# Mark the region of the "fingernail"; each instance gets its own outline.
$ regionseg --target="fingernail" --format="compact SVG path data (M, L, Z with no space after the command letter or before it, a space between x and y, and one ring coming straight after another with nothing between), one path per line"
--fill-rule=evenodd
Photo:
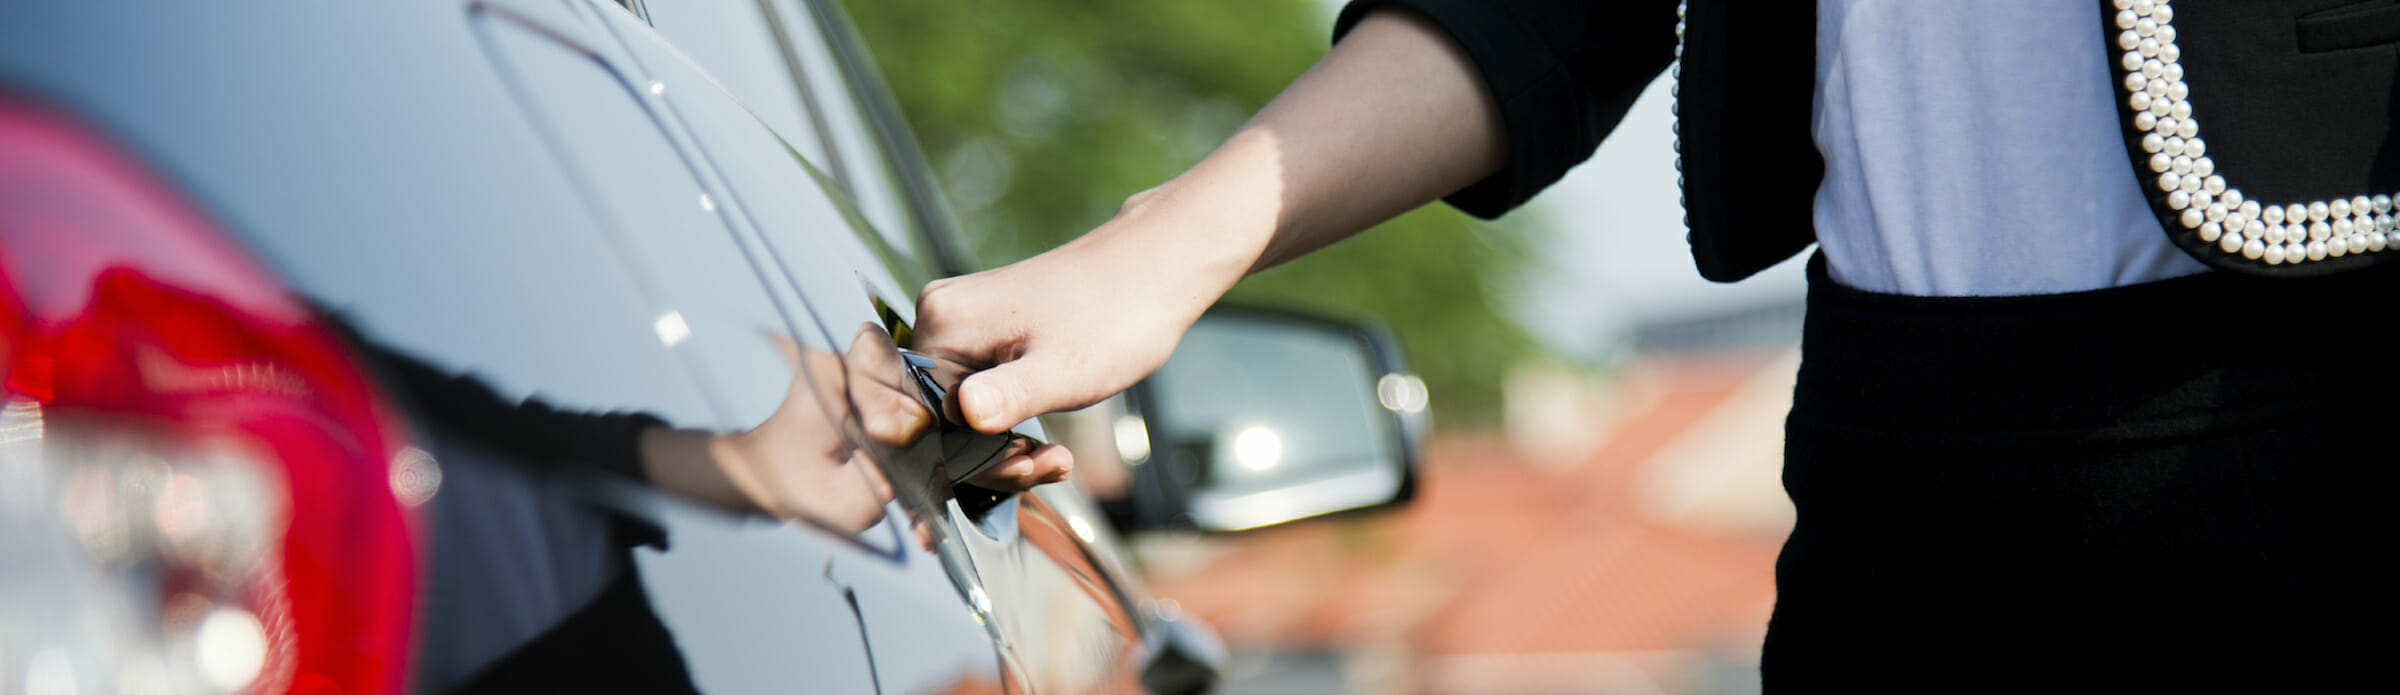
M999 395L994 387L978 381L969 381L961 386L959 393L961 404L970 425L980 430L995 428L996 412L999 407Z

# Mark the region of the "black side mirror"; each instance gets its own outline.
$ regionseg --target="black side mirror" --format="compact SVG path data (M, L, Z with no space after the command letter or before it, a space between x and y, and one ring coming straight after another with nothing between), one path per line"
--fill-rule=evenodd
M1130 427L1119 427L1119 440L1137 437L1147 442L1146 456L1134 460L1132 490L1116 516L1132 525L1190 527L1213 531L1251 529L1330 513L1391 505L1413 497L1421 436L1428 423L1424 383L1409 372L1395 342L1377 325L1271 310L1218 306L1197 322L1164 366L1129 393Z

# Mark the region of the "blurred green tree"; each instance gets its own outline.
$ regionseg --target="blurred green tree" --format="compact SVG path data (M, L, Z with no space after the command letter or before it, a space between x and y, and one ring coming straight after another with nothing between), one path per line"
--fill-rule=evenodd
M986 266L1011 262L1057 245L1108 219L1126 196L1162 182L1198 160L1325 51L1331 10L1316 0L1243 0L1239 2L844 0L963 223L973 251ZM1438 420L1448 426L1486 425L1496 418L1505 371L1538 347L1504 309L1538 241L1473 220L1439 204L1405 215L1366 234L1247 280L1230 294L1234 300L1379 316L1393 327L1432 394Z

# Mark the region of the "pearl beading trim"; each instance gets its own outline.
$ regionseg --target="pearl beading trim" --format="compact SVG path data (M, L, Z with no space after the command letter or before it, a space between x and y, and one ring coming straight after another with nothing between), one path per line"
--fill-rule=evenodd
M2265 204L2246 198L2219 174L2200 135L2175 39L2174 11L2169 0L2113 0L2123 80L2143 151L2151 155L2147 163L2170 208L2180 212L2175 220L2224 253L2275 265L2312 262L2400 247L2400 236L2394 233L2393 197L2387 194L2284 204Z
M1677 174L1678 203L1679 209L1687 207L1687 199L1684 193L1683 163L1681 156L1680 125L1680 71L1684 48L1686 2L1678 2L1676 9L1677 22L1675 26L1675 37L1676 43L1670 70L1670 127L1673 138L1672 148L1676 155L1674 164ZM1682 223L1689 233L1689 214L1686 208L1682 216Z

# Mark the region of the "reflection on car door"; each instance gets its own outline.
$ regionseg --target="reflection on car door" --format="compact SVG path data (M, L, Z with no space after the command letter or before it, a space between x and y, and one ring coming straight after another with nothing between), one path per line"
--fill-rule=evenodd
M677 426L726 431L745 430L764 421L790 392L796 373L773 341L786 337L807 349L830 350L825 334L811 323L793 321L769 294L734 234L733 212L707 171L687 155L656 98L666 82L631 65L598 25L543 26L495 8L479 17L488 47L509 73L529 115L550 135L555 153L604 223L583 233L606 239L620 252L648 307L645 337L674 355L680 372L700 387L706 406L671 418ZM657 612L675 638L698 686L709 692L765 692L790 687L794 654L819 654L807 667L807 679L836 691L869 692L876 684L851 604L827 569L840 557L877 555L845 539L737 519L646 496L669 535L669 550L636 555Z
M885 460L902 497L971 612L988 624L1015 666L1011 678L1042 693L1125 692L1136 690L1146 649L1143 625L1134 613L1119 570L1091 550L1100 520L1085 503L1052 504L1048 495L1072 495L1068 488L999 501L954 500L946 478L927 479L905 460ZM782 268L828 331L838 337L865 327L906 326L922 258L895 258L885 246L890 235L878 233L840 197L823 195L826 176L799 155L811 148L788 146L729 98L670 88L664 100L689 125L712 166L721 173L748 227L763 237L765 255ZM647 69L661 75L679 74L683 57L659 44L629 18L614 23ZM893 602L864 604L870 642L880 644L883 630L902 630L904 621L882 619L925 609L897 595ZM860 596L888 591L887 583L911 581L904 570L873 582L852 581ZM849 562L845 568L855 576L906 568ZM889 676L894 656L877 648L878 669ZM911 658L936 659L921 646L908 652ZM890 451L889 459L906 459L912 452Z

